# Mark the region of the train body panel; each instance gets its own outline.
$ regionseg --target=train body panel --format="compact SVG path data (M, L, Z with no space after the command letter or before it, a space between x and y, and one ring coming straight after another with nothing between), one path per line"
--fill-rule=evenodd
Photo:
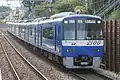
M74 62L74 57L64 57L63 60L63 65L67 68L72 69L76 69L77 67L77 69L81 68L85 69L83 68L90 68L88 69L92 68L91 69L95 68L99 68L101 63L101 57L93 57L92 62L93 63L88 62L84 62L84 60L82 63L82 61L76 64L75 60Z
M63 64L66 68L91 68L98 67L100 66L101 58L104 54L104 42L102 37L101 39L102 33L101 33L103 26L104 22L102 21L100 17L89 15L80 15L76 14L78 15L73 15L55 19L50 19L35 23L34 22L24 23L8 23L10 27L9 30L10 32L19 38L30 44L40 48L46 51L50 54L58 56L62 58Z
M67 41L62 41L62 50L63 48L62 53L63 53L62 56L71 57L83 56L84 54L84 56L97 57L102 57L104 54L103 55L104 51L103 40L75 40L77 41L73 40L65 40Z
M75 46L71 47L69 46L65 46L67 47L62 47L63 51L62 52L62 56L67 57L71 57L84 56L97 57L103 57L104 47L102 46L81 46L83 47Z

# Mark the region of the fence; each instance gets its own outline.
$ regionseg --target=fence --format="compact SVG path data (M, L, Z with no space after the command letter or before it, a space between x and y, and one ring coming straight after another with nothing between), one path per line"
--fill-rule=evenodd
M107 66L104 67L109 70L117 73L120 72L120 20L118 21L114 20L116 21L106 21L105 24L104 30L105 44L105 54L103 59L103 63Z

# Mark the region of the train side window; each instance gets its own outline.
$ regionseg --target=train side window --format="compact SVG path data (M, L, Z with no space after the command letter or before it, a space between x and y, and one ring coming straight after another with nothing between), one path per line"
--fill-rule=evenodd
M43 37L49 39L53 39L54 34L53 29L53 27L48 27L44 29L43 30Z

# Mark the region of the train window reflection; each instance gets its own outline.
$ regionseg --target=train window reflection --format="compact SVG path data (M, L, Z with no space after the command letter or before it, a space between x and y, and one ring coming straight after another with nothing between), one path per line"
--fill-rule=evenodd
M75 24L73 23L69 24L64 24L63 31L64 35L63 33L64 40L75 40Z
M83 20L78 20L77 29L77 40L84 39L85 35L85 23L84 25Z
M53 27L51 27L43 29L43 37L49 39L53 39L54 33L53 31Z
M102 31L102 25L96 24L86 24L86 39L102 39L102 33L101 35Z

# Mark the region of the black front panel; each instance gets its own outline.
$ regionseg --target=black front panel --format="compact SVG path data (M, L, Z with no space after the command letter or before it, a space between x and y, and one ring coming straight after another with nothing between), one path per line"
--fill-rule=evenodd
M92 66L93 64L93 58L92 57L84 56L80 56L78 57L74 57L74 66Z

